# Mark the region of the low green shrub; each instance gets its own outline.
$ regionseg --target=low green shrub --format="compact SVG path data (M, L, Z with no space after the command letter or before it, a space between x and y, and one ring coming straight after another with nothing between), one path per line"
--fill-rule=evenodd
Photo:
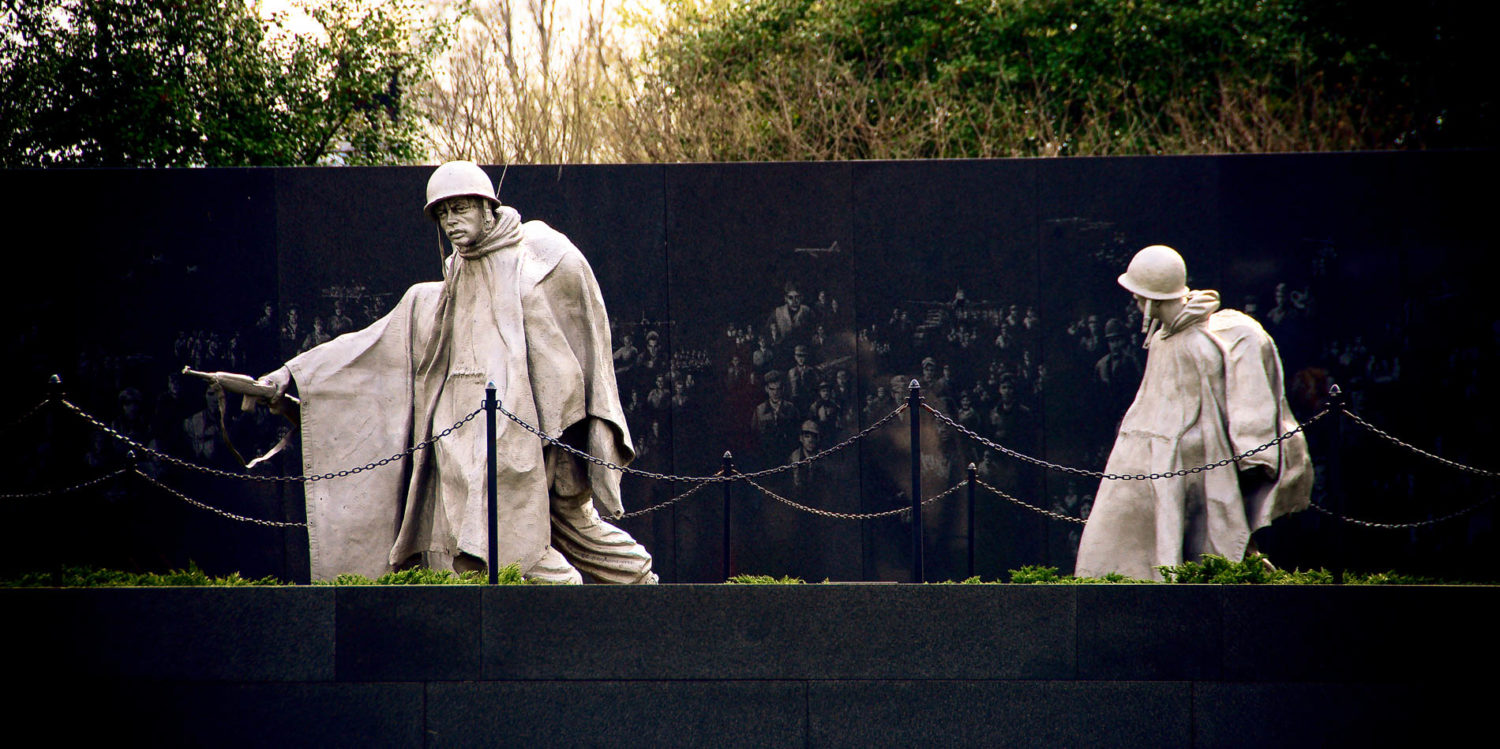
M743 574L732 576L727 580L725 584L748 585L796 585L805 584L805 580L788 576L778 578L767 575L759 575Z
M266 586L285 585L283 581L271 576L255 579L245 578L237 572L222 576L213 576L204 572L192 561L187 568L160 573L140 573L85 567L65 567L56 572L41 572L27 573L14 578L0 580L0 587L141 587Z
M1146 583L1153 582L1128 577L1119 573L1109 573L1101 577L1077 577L1060 575L1056 567L1039 565L1029 565L1010 571L1010 583L1015 584L1101 584Z
M489 583L487 571L477 570L459 574L449 571L417 567L388 573L374 579L356 574L342 574L331 580L313 582L318 585L350 586L367 585L481 585ZM517 564L503 566L497 573L497 583L503 585L533 584L539 582L524 579Z

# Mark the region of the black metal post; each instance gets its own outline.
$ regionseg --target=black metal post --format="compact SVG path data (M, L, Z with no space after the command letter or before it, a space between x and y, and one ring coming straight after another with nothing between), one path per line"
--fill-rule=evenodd
M971 462L967 466L968 476L967 497L968 503L967 518L968 522L967 535L968 563L968 577L973 577L975 573L975 519L976 497L977 469L975 463Z
M722 484L723 502L723 551L722 566L723 578L727 582L731 575L731 496L732 482L726 481ZM730 476L734 471L731 452L726 450L723 456L722 472L725 477Z
M1341 518L1345 515L1347 505L1342 462L1342 455L1344 447L1344 417L1342 412L1348 401L1347 396L1338 385L1334 383L1329 390L1330 404L1335 411L1334 418L1335 422L1333 452L1329 459L1329 474L1327 484L1327 495L1332 506L1331 510L1336 516L1333 520L1334 547L1333 572L1335 584L1343 584L1345 579L1346 561L1345 536L1344 522Z
M921 387L917 380L913 379L909 385L908 412L910 427L912 527L912 583L925 583L923 569L923 534L921 472L920 423L921 399L920 395Z
M47 394L48 400L60 401L66 398L62 380L59 374L53 374L48 379ZM53 581L54 587L62 587L63 582L63 559L59 557L56 564L52 570ZM56 434L50 434L48 439L56 439ZM134 458L130 457L133 465Z
M498 550L496 540L497 510L497 476L496 417L498 405L495 383L487 382L485 403L487 435L487 482L488 584L494 585L498 584Z

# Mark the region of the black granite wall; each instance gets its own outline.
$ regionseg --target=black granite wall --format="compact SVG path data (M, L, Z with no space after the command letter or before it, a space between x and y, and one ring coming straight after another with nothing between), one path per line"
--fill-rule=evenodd
M1298 414L1314 414L1328 385L1338 381L1371 420L1453 459L1493 467L1500 327L1480 265L1495 247L1478 181L1495 166L1492 152L970 161L489 168L507 202L567 233L593 264L612 316L620 382L642 467L681 474L713 473L727 449L742 470L786 464L802 447L803 422L815 422L814 450L837 443L892 410L912 377L922 381L929 402L1001 443L1068 465L1100 468L1145 359L1128 295L1113 282L1137 248L1163 242L1184 253L1194 288L1219 288L1227 306L1251 311L1278 339ZM17 231L8 258L15 269L3 384L17 416L41 398L47 375L62 374L71 399L123 431L202 464L233 468L197 384L172 376L183 364L261 374L308 346L382 316L410 283L438 278L438 235L419 213L428 168L0 172L8 195L0 217ZM79 560L126 566L185 565L298 578L306 574L306 534L229 522L132 482L24 505L23 522L69 529L55 537L26 537L10 568ZM860 522L810 516L740 485L729 516L731 571L845 580L906 579L909 527L901 517ZM1418 532L1347 529L1309 511L1267 530L1262 547L1284 566L1333 565L1485 578L1498 572L1491 506ZM1494 485L1404 456L1346 426L1342 436L1328 422L1309 435L1321 469L1337 465L1340 481L1320 482L1315 499L1368 519L1402 521L1441 517L1491 495ZM972 519L959 495L924 511L929 578L968 577L968 525L976 528L975 573L991 579L1025 563L1071 567L1079 529L983 495ZM850 513L886 510L908 503L909 436L903 421L828 462L767 480L766 487L804 504ZM114 469L126 456L107 441L52 411L3 432L8 492L70 483ZM972 460L985 479L1037 505L1078 515L1091 503L1093 482L1013 463L930 424L922 436L924 496L954 485ZM723 502L716 489L624 525L653 551L664 581L717 581L723 567ZM142 468L192 496L246 516L299 520L301 496L296 486L237 484L147 461ZM270 446L281 428L273 418L231 415L229 430L245 451ZM628 479L629 510L659 503L687 486ZM273 472L295 473L295 450L274 461ZM767 380L776 381L785 405L768 406Z
M8 658L7 674L24 686L0 714L31 724L54 742L75 745L134 739L151 745L508 746L1010 746L1213 747L1448 746L1469 743L1495 693L1480 677L1496 667L1488 620L1473 615L1496 597L1494 587L1114 586L917 586L911 585L681 586L647 588L503 586L0 591L5 642L25 644Z

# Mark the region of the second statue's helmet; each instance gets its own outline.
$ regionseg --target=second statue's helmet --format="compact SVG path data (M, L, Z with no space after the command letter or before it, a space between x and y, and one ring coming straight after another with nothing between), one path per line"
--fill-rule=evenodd
M1148 299L1159 300L1178 299L1188 294L1185 264L1181 256L1173 249L1164 245L1154 245L1141 249L1132 259L1126 272L1118 277L1118 284L1135 294Z
M429 219L433 219L433 209L444 200L455 197L468 196L485 199L493 208L500 205L493 185L482 169L475 163L468 161L450 161L439 166L430 177L426 191L427 202L424 211Z

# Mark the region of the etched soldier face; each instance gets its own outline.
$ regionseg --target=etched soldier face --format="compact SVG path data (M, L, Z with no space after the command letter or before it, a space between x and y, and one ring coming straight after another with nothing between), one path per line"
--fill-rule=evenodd
M1002 401L1008 403L1014 399L1015 391L1013 383L1008 380L1002 380L998 391Z
M482 209L480 200L472 197L455 197L444 201L435 208L433 214L439 226L454 246L471 247L484 235L486 227L486 212Z

